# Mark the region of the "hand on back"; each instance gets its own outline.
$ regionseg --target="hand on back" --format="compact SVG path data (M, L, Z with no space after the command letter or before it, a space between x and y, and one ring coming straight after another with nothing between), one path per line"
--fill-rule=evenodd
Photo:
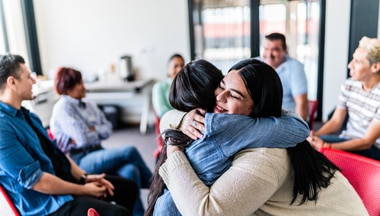
M203 137L203 134L199 131L205 130L204 122L205 120L204 116L206 112L205 110L199 109L194 109L186 114L183 119L182 121L179 129L185 134L191 138L195 140Z

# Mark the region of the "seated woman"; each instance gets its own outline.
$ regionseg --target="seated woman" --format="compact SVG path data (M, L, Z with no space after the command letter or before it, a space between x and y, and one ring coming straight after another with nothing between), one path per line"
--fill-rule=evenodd
M355 191L336 166L320 153L314 150L306 140L293 147L285 148L254 148L242 150L234 157L231 167L225 172L211 185L205 184L197 175L192 166L193 162L199 160L183 153L178 146L167 145L167 159L160 168L159 172L171 194L176 206L182 215L309 215L368 215L364 205ZM281 99L282 87L277 74L271 67L257 60L247 59L236 64L222 81L219 87L215 90L216 98L215 111L221 113L230 113L234 110L247 110L246 101L251 103L249 117L266 117L270 116L279 117L281 113ZM184 131L194 130L194 125L186 129ZM229 137L229 133L219 135ZM206 132L208 124L206 114ZM197 122L201 119L197 116Z
M232 156L239 150L250 147L285 147L294 146L299 142L303 141L308 136L309 130L307 124L301 119L286 115L280 118L276 118L272 117L255 119L247 116L250 112L252 105L252 100L244 100L244 105L248 109L231 109L229 114L238 114L240 115L206 114L206 122L207 126L203 138L196 141L186 148L186 153L198 175L207 185L212 185L216 178L227 169L231 164ZM197 107L212 112L215 106L215 98L213 90L219 85L220 81L223 77L220 71L210 63L204 60L198 60L188 64L176 77L173 82L170 93L170 100L172 104L176 109L184 111L189 111ZM154 215L164 215L162 214L174 215L178 214L167 190L166 190L163 196L159 198L154 208ZM166 144L177 145L190 144L192 140L190 138L176 130L170 130L164 132ZM162 188L156 191L156 185L163 185L156 172L154 176L159 178L152 182L151 194L146 215L150 215L157 195L162 193ZM165 158L165 156L160 158L159 166ZM230 134L227 136L219 136L226 133ZM283 136L288 136L288 139L284 140ZM238 94L235 97L242 99ZM166 152L161 152L164 156Z
M167 76L168 78L164 81L159 82L155 83L153 87L152 88L152 105L156 115L160 118L168 111L173 109L173 108L170 103L168 98L169 96L169 92L171 84L174 78L183 67L184 67L185 61L182 55L175 53L169 59L167 67L168 71L167 72Z
M55 90L61 97L54 106L50 123L50 127L53 134L57 141L57 145L63 152L67 154L84 170L89 173L103 173L113 174L133 180L140 188L149 188L152 174L137 149L133 146L125 146L120 148L106 149L102 147L101 140L107 139L112 133L112 125L105 117L105 116L95 103L88 101L84 99L86 93L81 73L75 69L63 67L58 69L55 79ZM133 210L133 215L143 215L144 209L141 201L139 198Z

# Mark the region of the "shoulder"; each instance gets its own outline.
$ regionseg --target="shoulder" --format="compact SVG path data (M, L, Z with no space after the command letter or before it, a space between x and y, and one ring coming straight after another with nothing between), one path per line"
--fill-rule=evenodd
M288 62L286 63L299 66L303 66L303 63L298 60L295 58L288 56L287 55L285 62Z
M286 149L276 148L252 148L243 150L236 154L233 161L233 167L238 167L249 172L255 172L251 174L257 175L257 173L265 173L266 176L270 178L275 178L272 180L277 180L281 181L285 179L291 172L291 166L289 157Z
M61 96L58 101L54 104L53 109L59 111L70 109L72 106L73 108L73 103L65 98L66 97Z
M355 80L351 78L347 78L349 79L346 79L342 85L342 88L345 90L351 91L355 88L361 89L362 87L362 85L360 81Z
M163 81L160 81L156 82L153 86L153 90L158 90L165 89L169 87L170 87L171 83L171 81L167 80Z

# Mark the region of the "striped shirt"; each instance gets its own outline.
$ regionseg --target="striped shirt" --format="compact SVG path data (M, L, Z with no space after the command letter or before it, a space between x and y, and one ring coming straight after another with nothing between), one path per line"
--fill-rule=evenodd
M380 123L380 83L374 88L369 91L363 90L361 82L350 78L345 81L341 88L341 92L339 96L339 100L337 106L339 108L348 110L349 118L347 124L347 128L341 133L340 137L351 139L360 138L364 137L367 129L372 122ZM377 138L375 145L380 149L380 138Z

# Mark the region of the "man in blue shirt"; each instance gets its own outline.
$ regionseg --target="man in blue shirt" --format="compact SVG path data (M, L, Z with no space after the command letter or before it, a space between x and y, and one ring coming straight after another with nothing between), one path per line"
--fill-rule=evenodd
M307 120L308 113L307 80L303 64L296 59L292 58L288 55L288 51L286 43L286 39L284 35L280 33L272 33L265 36L265 40L263 42L263 52L262 57L258 58L268 64L275 69L279 76L281 80L283 87L283 99L282 108L285 110L290 110L294 111L300 115L304 120Z
M86 215L89 208L94 208L102 215L131 215L127 208L133 206L137 193L137 186L130 180L110 176L106 178L105 174L89 175L79 168L73 161L58 150L55 142L50 141L47 133L40 120L37 116L21 106L22 100L33 100L32 86L36 81L25 64L24 59L18 55L7 54L0 56L0 183L5 189L21 215ZM100 198L110 201L114 201L119 205L114 205L96 198Z

